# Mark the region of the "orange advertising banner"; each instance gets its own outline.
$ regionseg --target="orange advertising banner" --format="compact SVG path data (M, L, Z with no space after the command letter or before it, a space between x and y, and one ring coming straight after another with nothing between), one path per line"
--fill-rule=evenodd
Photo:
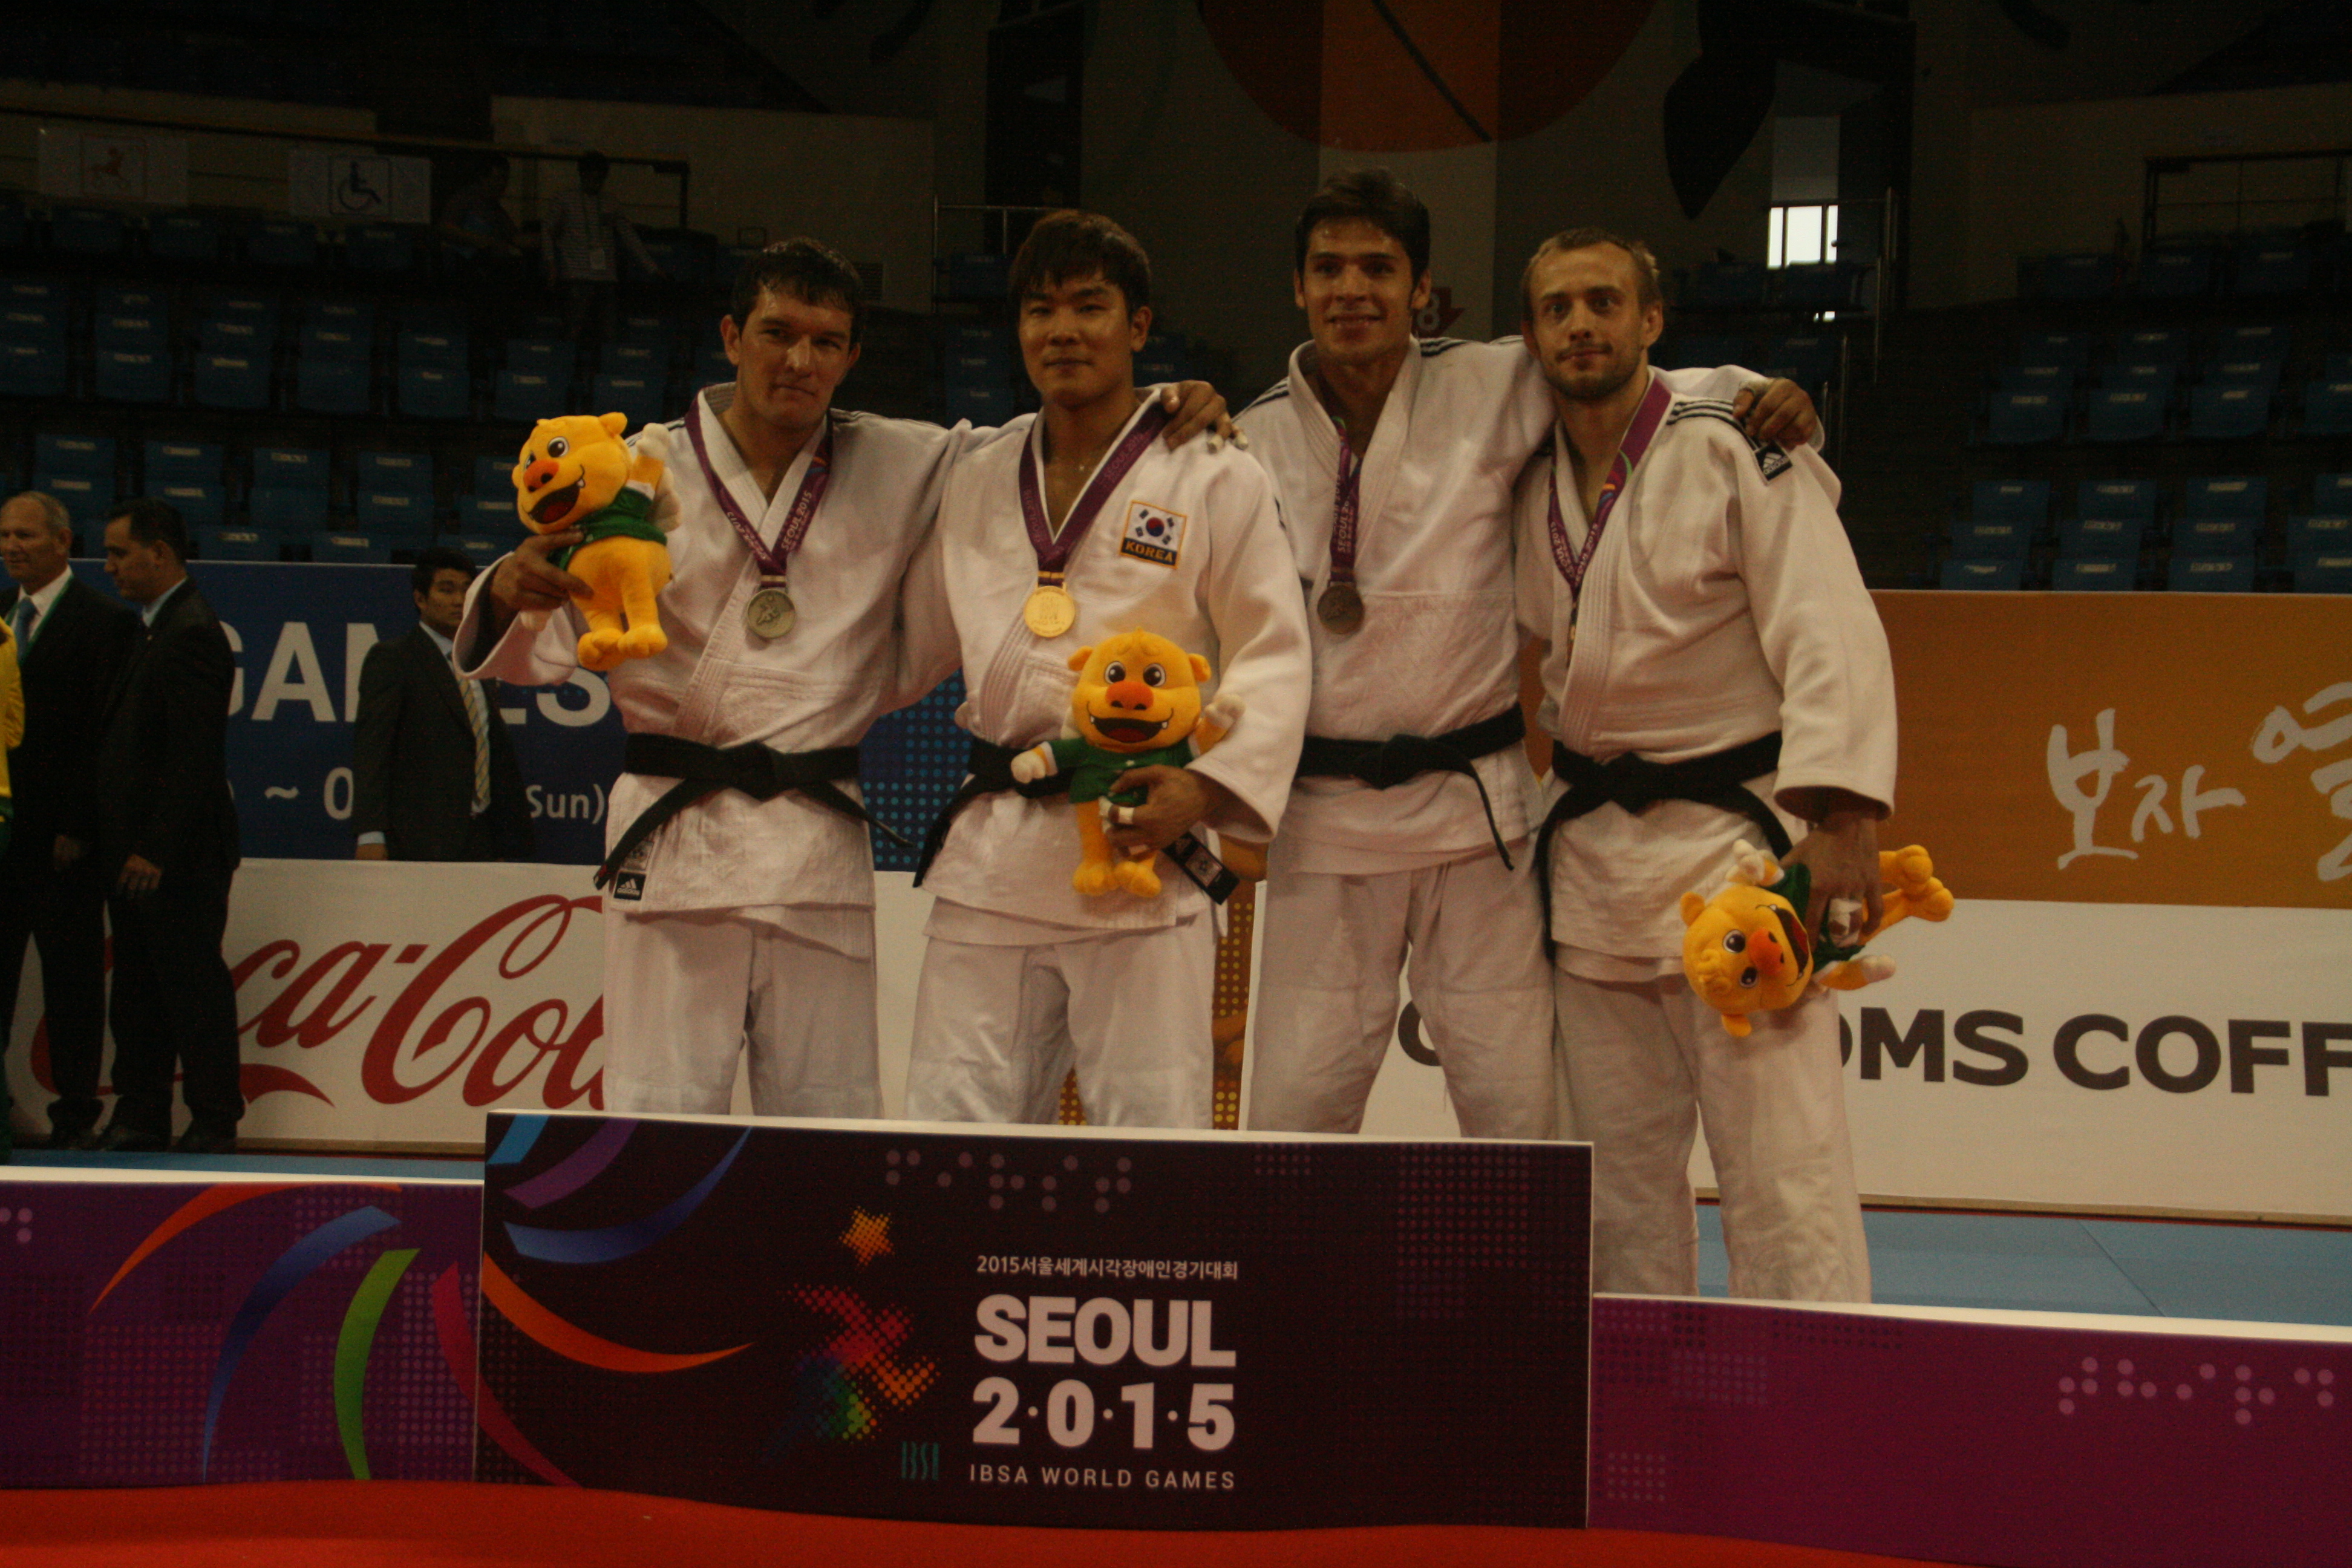
M1901 758L1896 816L1882 831L1882 844L1924 843L1963 899L2352 910L2352 597L2257 595L2076 595L1884 592L1874 595L1891 643L1898 689Z

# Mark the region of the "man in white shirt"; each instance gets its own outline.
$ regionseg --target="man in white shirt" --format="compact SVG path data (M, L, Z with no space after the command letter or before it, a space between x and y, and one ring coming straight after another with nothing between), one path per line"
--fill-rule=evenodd
M935 836L923 881L936 895L918 1002L906 1109L910 1118L1009 1122L1036 1117L1065 1062L1074 1063L1087 1119L1095 1125L1204 1128L1211 1124L1214 917L1205 890L1223 869L1193 836L1197 828L1262 842L1278 822L1297 751L1309 680L1306 629L1271 483L1248 458L1200 442L1171 452L1158 439L1158 405L1132 384L1132 361L1150 328L1150 262L1130 235L1097 215L1061 212L1040 220L1013 262L1012 285L1023 355L1045 410L1015 421L958 465L908 604L919 685L961 662L969 694L957 721L973 735L971 777ZM1067 773L1016 784L1013 756L1066 732L1078 652L1139 626L1208 661L1204 698L1238 715L1229 734L1190 765L1141 767L1125 777L1146 799L1108 814L1117 853L1169 856L1159 895L1078 893L1071 883L1080 849L1072 804L1036 786L1068 785ZM950 637L930 637L944 612Z
M1526 271L1526 352L1549 384L1559 431L1520 481L1517 578L1520 621L1544 641L1542 725L1553 738L1554 804L1545 826L1558 1027L1581 1131L1595 1144L1594 1284L1599 1290L1692 1294L1696 1289L1696 1224L1686 1171L1695 1125L1703 1118L1718 1184L1734 1296L1866 1301L1870 1277L1844 1115L1835 994L1818 992L1734 1039L1682 976L1680 895L1719 886L1738 840L1759 841L1811 873L1811 930L1832 898L1862 905L1866 931L1881 913L1874 824L1891 809L1895 760L1894 684L1885 639L1835 511L1837 479L1813 451L1749 437L1723 401L1688 395L1652 372L1647 356L1664 324L1654 262L1643 247L1585 228L1548 240Z

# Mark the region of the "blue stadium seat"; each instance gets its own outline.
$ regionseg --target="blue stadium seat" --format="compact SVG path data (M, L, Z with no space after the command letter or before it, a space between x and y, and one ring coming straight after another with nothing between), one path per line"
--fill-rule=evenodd
M2150 393L2161 402L2168 403L2173 396L2179 369L2174 363L2156 362L2119 363L2103 366L2098 375L2097 391L2139 391Z
M328 489L331 470L329 453L325 449L308 447L266 447L254 448L251 454L252 484L297 489L316 489L323 493Z
M2168 587L2176 592L2244 592L2253 589L2258 565L2252 555L2211 557L2174 553L2168 574Z
M2306 437L2352 436L2352 377L2339 380L2315 380L2305 385L2297 434Z
M204 317L197 324L197 343L200 353L245 356L266 361L275 350L277 329L274 315L215 314Z
M2179 363L2187 356L2189 344L2187 332L2178 329L2139 328L2119 332L2112 342L2112 359L2120 363Z
M218 445L205 442L152 438L144 444L142 466L142 484L149 487L166 482L189 482L217 485L222 482L225 468L224 449Z
M189 212L164 212L152 216L148 227L148 252L155 258L185 263L212 264L220 260L222 237L218 222L209 215Z
M169 353L170 334L166 321L159 314L127 314L109 312L93 315L92 342L95 349Z
M68 389L69 361L63 348L35 342L0 342L0 395L52 399L64 396Z
M2260 547L2263 521L2258 516L2222 516L2184 517L2176 523L2172 531L2173 552L2177 556L2212 557L2252 553Z
M2029 552L2037 528L2023 520L1974 519L1953 524L1949 551L1954 559L1977 560L2023 560Z
M245 526L218 526L194 529L194 542L200 558L208 560L275 562L282 558L283 546L280 535L271 529Z
M516 451L478 454L472 461L470 489L476 495L496 495L510 497L513 491L512 473L519 452L519 444Z
M99 399L142 404L160 404L171 401L173 367L168 353L149 351L101 350L93 354L93 393Z
M2311 258L2308 253L2292 242L2242 245L2235 253L2231 291L2241 298L2265 297L2299 293L2308 289L2311 282Z
M352 455L355 489L387 493L402 493L430 499L436 490L434 463L430 452L405 450L362 450Z
M2027 445L2055 441L2063 434L2067 407L2066 400L2053 393L1997 393L1989 400L1986 441L1998 445Z
M2053 565L2051 587L2055 591L2084 592L2132 591L2137 585L2137 557L2122 558L2104 556L2082 557L2061 556Z
M2266 388L2252 384L2214 384L2198 387L2191 392L2188 433L2192 438L2222 440L2249 439L2266 434L2270 424L2271 396Z
M249 262L261 266L284 268L305 268L316 266L319 258L319 238L317 229L309 223L287 219L263 219L254 222L245 234L245 256Z
M34 437L35 470L47 475L73 475L104 479L110 487L116 473L117 446L113 437L44 431Z
M310 537L310 558L316 563L380 563L389 562L394 545L389 536L379 533L348 530L314 531Z
M2189 480L2184 488L2182 512L2183 518L2250 517L2260 521L2267 512L2268 479L2263 476L2212 476Z
M330 361L366 363L373 350L372 335L364 324L333 320L306 322L299 336L299 353L304 362Z
M253 526L298 533L318 527L331 512L327 491L324 488L291 487L256 484L247 496L247 516Z
M63 300L9 295L0 295L0 343L11 345L35 345L63 353L68 340L68 312Z
M575 357L573 345L559 340L517 337L508 339L503 368L570 381Z
M386 224L364 224L348 228L343 235L345 265L353 271L385 276L407 272L416 264L415 230L408 226Z
M2332 555L2352 553L2352 512L2330 514L2315 513L2292 515L2288 520L2286 534L2287 552L2292 559L2320 552Z
M467 367L467 342L463 331L412 326L399 334L396 345L399 363L403 365L425 365L462 371Z
M466 554L479 568L488 568L512 550L512 540L509 537L486 533L461 532L440 536L439 543Z
M2089 333L2078 331L2042 331L2025 332L2021 341L2017 363L2063 364L2071 366L2080 373L2090 363L2092 343Z
M2225 384L2255 387L2268 395L2276 391L2284 367L2284 357L2266 353L2218 357L2207 365L2203 378L2203 384Z
M2333 512L2352 511L2352 473L2330 473L2316 476L2312 486L2312 510L2315 512Z
M152 479L147 483L145 493L168 502L178 510L184 523L191 527L221 525L226 520L226 491L217 481L207 483L187 480L168 480L159 484Z
M2152 391L2103 389L2091 395L2087 406L2084 437L2090 442L2118 443L2153 441L2163 433L2167 398Z
M462 370L428 364L403 363L394 376L397 413L409 417L435 419L464 419L471 415L471 384Z
M2078 485L2076 509L2081 516L2134 519L2145 524L2154 522L2158 508L2159 485L2153 479L2085 479Z
M457 508L457 530L464 533L498 536L521 526L516 505L515 493L510 487L501 491L482 491L463 499Z
M2135 517L2101 517L2094 515L2073 518L2062 522L2057 529L2061 556L2078 559L2137 560L2145 529L2144 520Z
M2037 528L2048 521L2052 488L2048 480L1979 480L1972 486L1970 495L1970 518L1979 521L2022 521Z
M51 494L63 504L71 516L93 524L111 508L116 496L115 480L110 471L101 477L78 473L47 472L36 467L31 488Z
M102 209L66 208L52 213L49 227L49 247L61 254L88 258L110 258L121 256L125 248L126 226L121 215Z
M604 374L629 376L657 383L667 383L670 360L667 350L645 342L617 341L604 347L599 357L599 367Z
M305 412L352 416L367 414L371 408L372 383L365 361L337 358L324 359L306 354L297 364L294 380L293 406Z
M569 388L546 373L507 369L499 373L491 409L494 420L528 425L565 413Z
M2074 366L2061 363L2035 363L2005 365L1996 372L1995 384L1998 391L2003 393L2042 393L2071 401L2078 374Z
M631 430L646 424L662 422L667 416L665 384L635 376L602 374L594 378L592 393L592 413L620 412L626 416Z
M1948 590L2016 590L2021 587L2023 562L2020 559L2000 561L1952 559L1943 562L1938 585Z
M2221 329L2216 335L2214 355L2216 359L2265 357L2284 361L2292 351L2294 334L2291 326L2284 322L2271 321L2240 324Z
M2352 594L2352 552L2342 552L2315 554L2297 560L2293 568L2294 590L2298 593Z
M266 353L247 353L199 352L193 363L192 382L193 400L198 406L228 410L257 411L268 407L270 388L269 366Z
M2201 248L2153 248L2143 255L2132 291L2140 298L2166 300L2200 299L2211 293L2214 271L2211 252Z

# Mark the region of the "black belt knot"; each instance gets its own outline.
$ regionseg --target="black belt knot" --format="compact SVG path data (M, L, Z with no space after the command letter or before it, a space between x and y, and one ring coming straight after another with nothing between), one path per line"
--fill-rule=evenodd
M721 748L656 733L630 733L625 740L625 772L678 780L629 825L597 869L593 884L601 889L652 833L688 806L722 789L734 789L763 803L788 790L798 790L823 806L871 826L901 846L911 847L906 838L871 815L858 801L838 787L839 782L856 778L859 754L855 745L797 752L780 752L754 742Z
M1536 836L1537 877L1543 910L1547 953L1551 951L1549 858L1552 837L1561 826L1612 803L1635 816L1665 800L1693 800L1745 816L1758 827L1776 858L1786 858L1792 846L1787 832L1767 803L1745 786L1746 781L1777 769L1782 736L1776 731L1725 751L1667 764L1628 752L1602 763L1554 742L1551 760L1554 775L1565 786Z
M1309 735L1304 742L1296 777L1350 777L1376 790L1387 790L1430 773L1453 773L1468 777L1479 794L1490 835L1507 868L1514 867L1496 822L1487 792L1474 765L1476 759L1505 750L1525 739L1525 721L1521 709L1516 704L1486 719L1432 738L1402 733L1381 742L1338 740Z

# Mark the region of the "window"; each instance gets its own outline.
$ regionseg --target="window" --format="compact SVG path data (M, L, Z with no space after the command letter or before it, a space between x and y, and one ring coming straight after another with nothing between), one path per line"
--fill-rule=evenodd
M1772 268L1834 260L1838 237L1838 205L1831 204L1775 205L1769 210L1768 266Z

